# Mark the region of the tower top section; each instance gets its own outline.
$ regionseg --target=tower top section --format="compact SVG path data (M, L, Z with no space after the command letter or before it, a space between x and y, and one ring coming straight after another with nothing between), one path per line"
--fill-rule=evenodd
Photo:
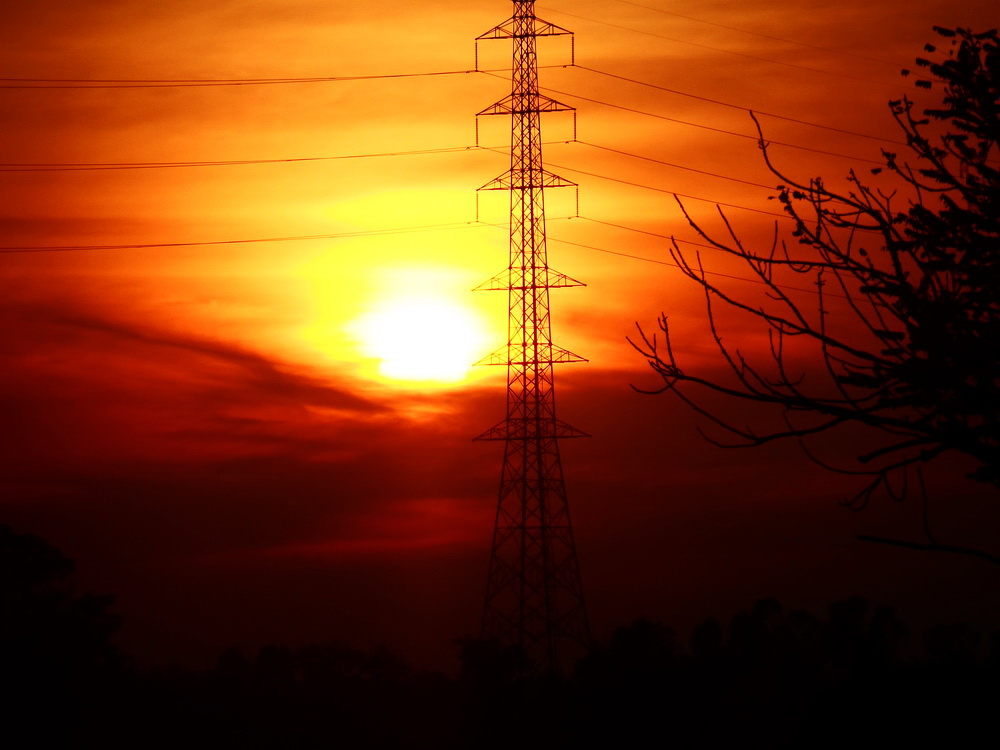
M478 40L509 38L516 38L561 35L573 35L571 31L538 18L534 14L534 0L514 0L514 15L510 18L476 38Z

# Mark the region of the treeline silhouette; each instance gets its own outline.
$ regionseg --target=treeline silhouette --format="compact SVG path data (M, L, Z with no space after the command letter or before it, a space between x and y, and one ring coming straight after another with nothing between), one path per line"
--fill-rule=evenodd
M639 618L589 650L566 677L534 675L520 650L473 638L455 643L462 664L458 678L416 670L386 649L365 650L334 643L295 648L269 644L251 653L232 648L221 653L213 669L140 669L111 644L119 620L111 612L112 600L73 591L73 563L40 539L0 526L0 688L4 695L0 745L12 748L401 748L459 748L716 747L819 748L841 746L991 746L997 738L996 709L1000 695L1000 632L987 639L967 624L938 624L917 639L888 607L873 607L860 598L834 603L824 618L801 610L785 611L777 601L764 598L726 624L706 618L684 643L668 625Z

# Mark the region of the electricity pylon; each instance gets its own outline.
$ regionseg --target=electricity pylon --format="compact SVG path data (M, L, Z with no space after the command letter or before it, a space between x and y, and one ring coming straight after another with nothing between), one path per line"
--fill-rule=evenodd
M508 344L478 363L507 366L506 418L476 439L503 441L505 445L481 636L521 647L539 672L560 671L573 647L589 642L589 630L559 451L559 439L587 436L556 418L553 365L586 360L552 343L550 319L549 289L583 284L548 267L546 244L544 189L576 185L543 168L540 113L574 109L539 93L536 37L572 33L534 16L534 0L514 0L514 16L476 39L480 40L507 39L513 42L512 93L476 115L511 115L510 169L478 189L510 192L510 235L509 266L477 289L508 291Z

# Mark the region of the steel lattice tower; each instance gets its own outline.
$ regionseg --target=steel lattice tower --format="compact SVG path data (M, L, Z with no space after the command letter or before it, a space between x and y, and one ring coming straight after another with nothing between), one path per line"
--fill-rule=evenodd
M566 661L566 646L586 644L590 636L560 457L559 439L587 436L556 418L553 365L585 360L551 342L549 289L583 284L548 267L545 226L544 189L576 185L543 168L540 113L574 109L539 93L536 38L572 33L534 16L534 0L513 0L514 15L476 40L507 39L513 42L512 93L478 115L511 115L510 168L479 190L507 190L510 194L510 234L509 267L478 288L509 292L508 343L480 363L507 366L506 419L476 439L504 441L505 447L482 627L483 637L521 646L539 671L558 670Z

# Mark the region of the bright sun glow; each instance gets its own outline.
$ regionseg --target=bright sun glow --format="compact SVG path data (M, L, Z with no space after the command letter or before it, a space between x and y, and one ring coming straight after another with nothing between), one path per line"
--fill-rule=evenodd
M464 237L445 244L440 237L421 246L422 237L417 237L403 249L362 244L338 246L338 253L324 253L299 269L306 286L310 320L299 332L312 357L321 356L323 361L348 365L359 377L402 388L452 387L496 375L496 368L471 366L499 346L506 335L505 295L496 293L473 294L471 290L485 275L481 269L469 268L469 257L458 258L465 264L414 263L411 258L430 254L444 246L457 256L471 254ZM344 262L354 258L366 258L364 263ZM377 253L379 263L371 261Z
M488 338L476 312L471 308L439 299L423 297L411 297L386 301L355 321L349 328L359 341L364 354L379 361L379 373L384 377L400 380L452 383L466 379L473 362L482 357L488 345Z

